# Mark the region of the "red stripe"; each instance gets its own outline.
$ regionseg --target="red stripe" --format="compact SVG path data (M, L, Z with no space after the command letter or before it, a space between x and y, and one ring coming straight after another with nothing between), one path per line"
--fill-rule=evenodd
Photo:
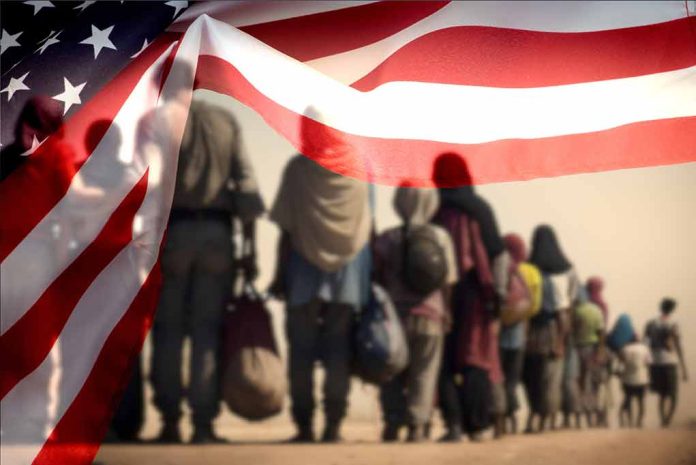
M3 369L0 375L0 399L4 397L14 386L41 364L50 351L79 300L90 285L119 252L131 242L133 220L145 197L147 190L148 170L113 213L97 237L49 287L28 311L0 337L0 351L3 355Z
M88 102L64 126L64 137L58 142L54 136L38 148L20 168L0 184L0 210L3 214L3 219L0 229L0 262L11 252L56 204L66 193L76 169L79 169L95 146L85 147L85 136L91 124L102 119L113 120L143 74L148 68L180 34L164 33L158 39ZM92 140L95 145L102 139L99 137Z
M153 269L126 312L107 338L84 385L61 419L33 462L34 465L50 465L66 463L73 465L88 465L92 463L127 383L129 372L141 349L147 333L150 328L158 300L159 291L161 284L161 276L159 262Z
M240 29L276 49L300 61L307 61L359 48L381 40L402 30L431 15L450 3L445 1L415 1L409 2L388 1L286 19L242 27Z
M696 65L696 16L653 25L613 30L579 33L559 33L472 26L453 27L432 32L416 39L402 47L368 74L353 84L354 89L369 91L384 83L394 81L412 81L513 88L550 86L622 78L675 70Z
M475 184L522 180L590 172L682 163L696 161L696 117L679 118L640 122L598 132L533 139L510 139L481 144L454 144L422 140L387 139L342 133L332 128L297 114L281 106L258 91L228 62L212 56L200 56L198 64L196 86L229 95L255 110L277 131L287 139L300 151L330 169L344 175L379 183L396 185L407 179L420 186L433 186L431 176L433 164L439 155L446 152L457 152L468 162ZM339 158L336 154L326 159L316 147L324 140L335 140L340 137L352 150ZM436 183L441 187L459 185L468 180L456 176ZM302 133L310 135L306 140L301 140L298 129L302 126Z

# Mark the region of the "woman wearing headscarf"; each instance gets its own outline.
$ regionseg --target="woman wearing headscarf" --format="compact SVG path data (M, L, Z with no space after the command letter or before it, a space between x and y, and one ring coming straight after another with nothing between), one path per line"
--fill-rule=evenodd
M431 223L432 219L439 207L438 193L435 189L399 187L394 198L394 207L403 224L387 230L378 236L374 243L375 277L389 293L402 319L409 347L409 363L405 371L381 388L380 398L385 422L383 441L397 441L402 426L408 425L408 442L417 442L425 439L425 429L432 415L445 331L451 319L449 306L452 287L458 281L454 255L454 247L447 231ZM426 295L410 290L403 277L404 236L407 228L418 228L418 234L425 234L438 245L445 260L446 274L441 287Z
M366 183L334 173L302 155L296 155L286 167L270 217L281 229L282 235L276 279L272 288L275 293L284 295L287 305L286 327L289 345L289 371L292 405L292 415L298 430L295 442L314 441L313 424L314 403L313 392L313 369L316 358L321 361L326 371L323 389L326 420L322 440L328 442L338 441L341 421L346 414L350 375L350 361L351 327L353 316L367 301L370 275L370 253L368 245L372 223L369 205L369 187ZM327 151L339 152L343 149L339 141L333 141Z
M540 430L545 429L547 419L554 430L556 416L561 407L564 361L570 326L570 311L578 290L578 280L573 265L566 257L552 228L547 225L540 225L534 230L530 262L537 266L551 287L553 293L551 310L553 318L548 319L543 311L531 321L528 342L528 351L531 343L533 351L546 357L543 368L544 390L544 400L541 415ZM545 294L542 309L550 304Z
M602 313L605 326L608 322L609 313L608 306L604 298L603 293L605 286L604 280L596 276L588 278L586 285L589 300L599 307Z
M526 335L528 320L521 320L509 325L502 324L500 335L501 361L505 381L506 403L506 417L511 426L510 431L514 433L517 432L517 425L516 412L519 408L519 402L517 398L517 387L521 379L524 365ZM531 302L528 314L533 314L537 312L541 304L542 293L541 284L541 275L537 267L527 261L527 251L524 241L519 235L512 233L504 237L505 245L514 267L522 278L530 294Z
M435 161L434 182L439 185L458 185L462 187L440 188L440 208L435 221L449 232L453 240L460 279L453 292L452 307L453 327L445 342L439 387L439 404L448 429L443 441L459 441L463 428L472 440L480 440L482 431L490 425L491 410L496 410L493 397L493 385L497 384L502 387L502 371L500 367L498 343L498 320L499 304L504 301L507 285L508 260L493 211L488 203L475 192L467 165L458 154L447 153L442 155Z

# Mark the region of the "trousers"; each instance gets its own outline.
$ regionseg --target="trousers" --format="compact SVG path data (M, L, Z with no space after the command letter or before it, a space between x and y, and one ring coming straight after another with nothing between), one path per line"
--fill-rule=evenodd
M205 424L211 422L219 412L218 356L224 307L230 294L234 263L230 223L216 219L203 217L177 220L170 224L162 259L163 285L152 333L153 348L151 377L155 394L154 401L165 422L175 422L181 417L181 402L184 396L182 377L182 346L187 333L191 341L191 352L187 398L192 411L194 424Z

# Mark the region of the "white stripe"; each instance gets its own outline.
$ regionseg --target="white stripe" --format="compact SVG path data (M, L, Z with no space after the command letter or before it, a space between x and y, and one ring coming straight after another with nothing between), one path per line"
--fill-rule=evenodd
M345 84L351 84L368 74L390 56L413 40L437 30L459 26L483 26L549 32L588 32L642 26L683 18L687 15L682 1L651 2L545 2L455 2L413 25L387 38L361 48L306 62L313 68Z
M175 144L163 155L164 161L159 173L153 173L151 169L146 196L138 214L149 219L153 226L143 240L134 240L97 276L73 310L60 336L59 342L63 358L61 382L59 397L61 401L54 422L58 423L83 386L108 336L129 307L147 275L155 264L170 209L175 184L178 150L184 127L182 123L174 134L172 128L160 128L170 135ZM31 411L31 405L42 398L41 388L46 389L45 372L52 369L50 357L46 357L41 366L20 381L0 402L0 408L3 412L0 422L3 433L12 435L22 424L14 420L7 412L21 412ZM177 63L186 62L195 70L198 54L199 24L195 23L191 27L192 33L183 39L165 86L177 88L192 88L191 73L177 73ZM40 451L47 436L29 438L29 444L16 449L3 443L0 448L0 463L12 465L29 465ZM140 82L145 84L152 83L152 74L167 56L166 51L143 77ZM156 99L149 102L151 108L156 108Z
M191 6L167 29L171 31L185 31L192 21L204 14L237 27L259 24L314 14L328 12L373 3L374 1L293 1L257 2L257 0L246 1L202 2Z
M386 84L370 92L363 93L346 86L276 51L243 32L207 17L201 52L217 56L232 64L263 94L284 107L302 115L310 106L323 116L321 122L346 133L372 137L438 141L451 143L474 144L514 138L537 138L599 131L637 122L696 115L696 67L646 76L596 82L538 88L508 89L410 82L395 82Z
M140 80L114 119L113 123L101 141L73 179L67 193L54 207L0 264L0 311L2 316L0 323L0 334L4 333L21 318L51 284L97 236L110 216L128 192L143 175L147 167L142 164L132 163L127 167L125 180L114 179L119 173L113 168L117 159L131 160L135 149L136 127L142 116L152 109L157 96L157 90L152 87L151 72ZM86 202L80 199L80 186L89 173L102 181L100 188L104 196L95 202ZM68 243L63 237L80 232L80 239L72 243L73 247L66 249ZM41 253L47 248L56 252L50 257ZM174 48L172 44L161 56L160 61ZM71 231L69 226L75 226L76 231ZM38 274L37 267L42 268Z

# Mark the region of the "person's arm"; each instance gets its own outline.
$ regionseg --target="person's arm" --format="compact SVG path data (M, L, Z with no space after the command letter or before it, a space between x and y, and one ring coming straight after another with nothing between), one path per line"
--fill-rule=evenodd
M681 344L681 339L679 333L675 328L674 340L675 344L675 348L677 353L682 373L682 378L684 382L688 382L688 374L684 356Z
M597 347L597 361L600 363L604 363L608 358L608 352L606 342L606 332L604 327L600 327L597 332L599 341Z
M496 311L498 314L507 297L510 275L510 256L505 250L493 259L492 267L495 295L497 306Z
M290 238L288 233L282 230L281 236L278 242L275 275L269 287L268 292L279 299L284 299L286 295L285 276L286 272L285 270L286 264L289 258L290 250Z
M257 255L256 241L255 239L256 221L253 219L242 223L242 245L241 266L247 280L251 282L255 280L258 276Z

